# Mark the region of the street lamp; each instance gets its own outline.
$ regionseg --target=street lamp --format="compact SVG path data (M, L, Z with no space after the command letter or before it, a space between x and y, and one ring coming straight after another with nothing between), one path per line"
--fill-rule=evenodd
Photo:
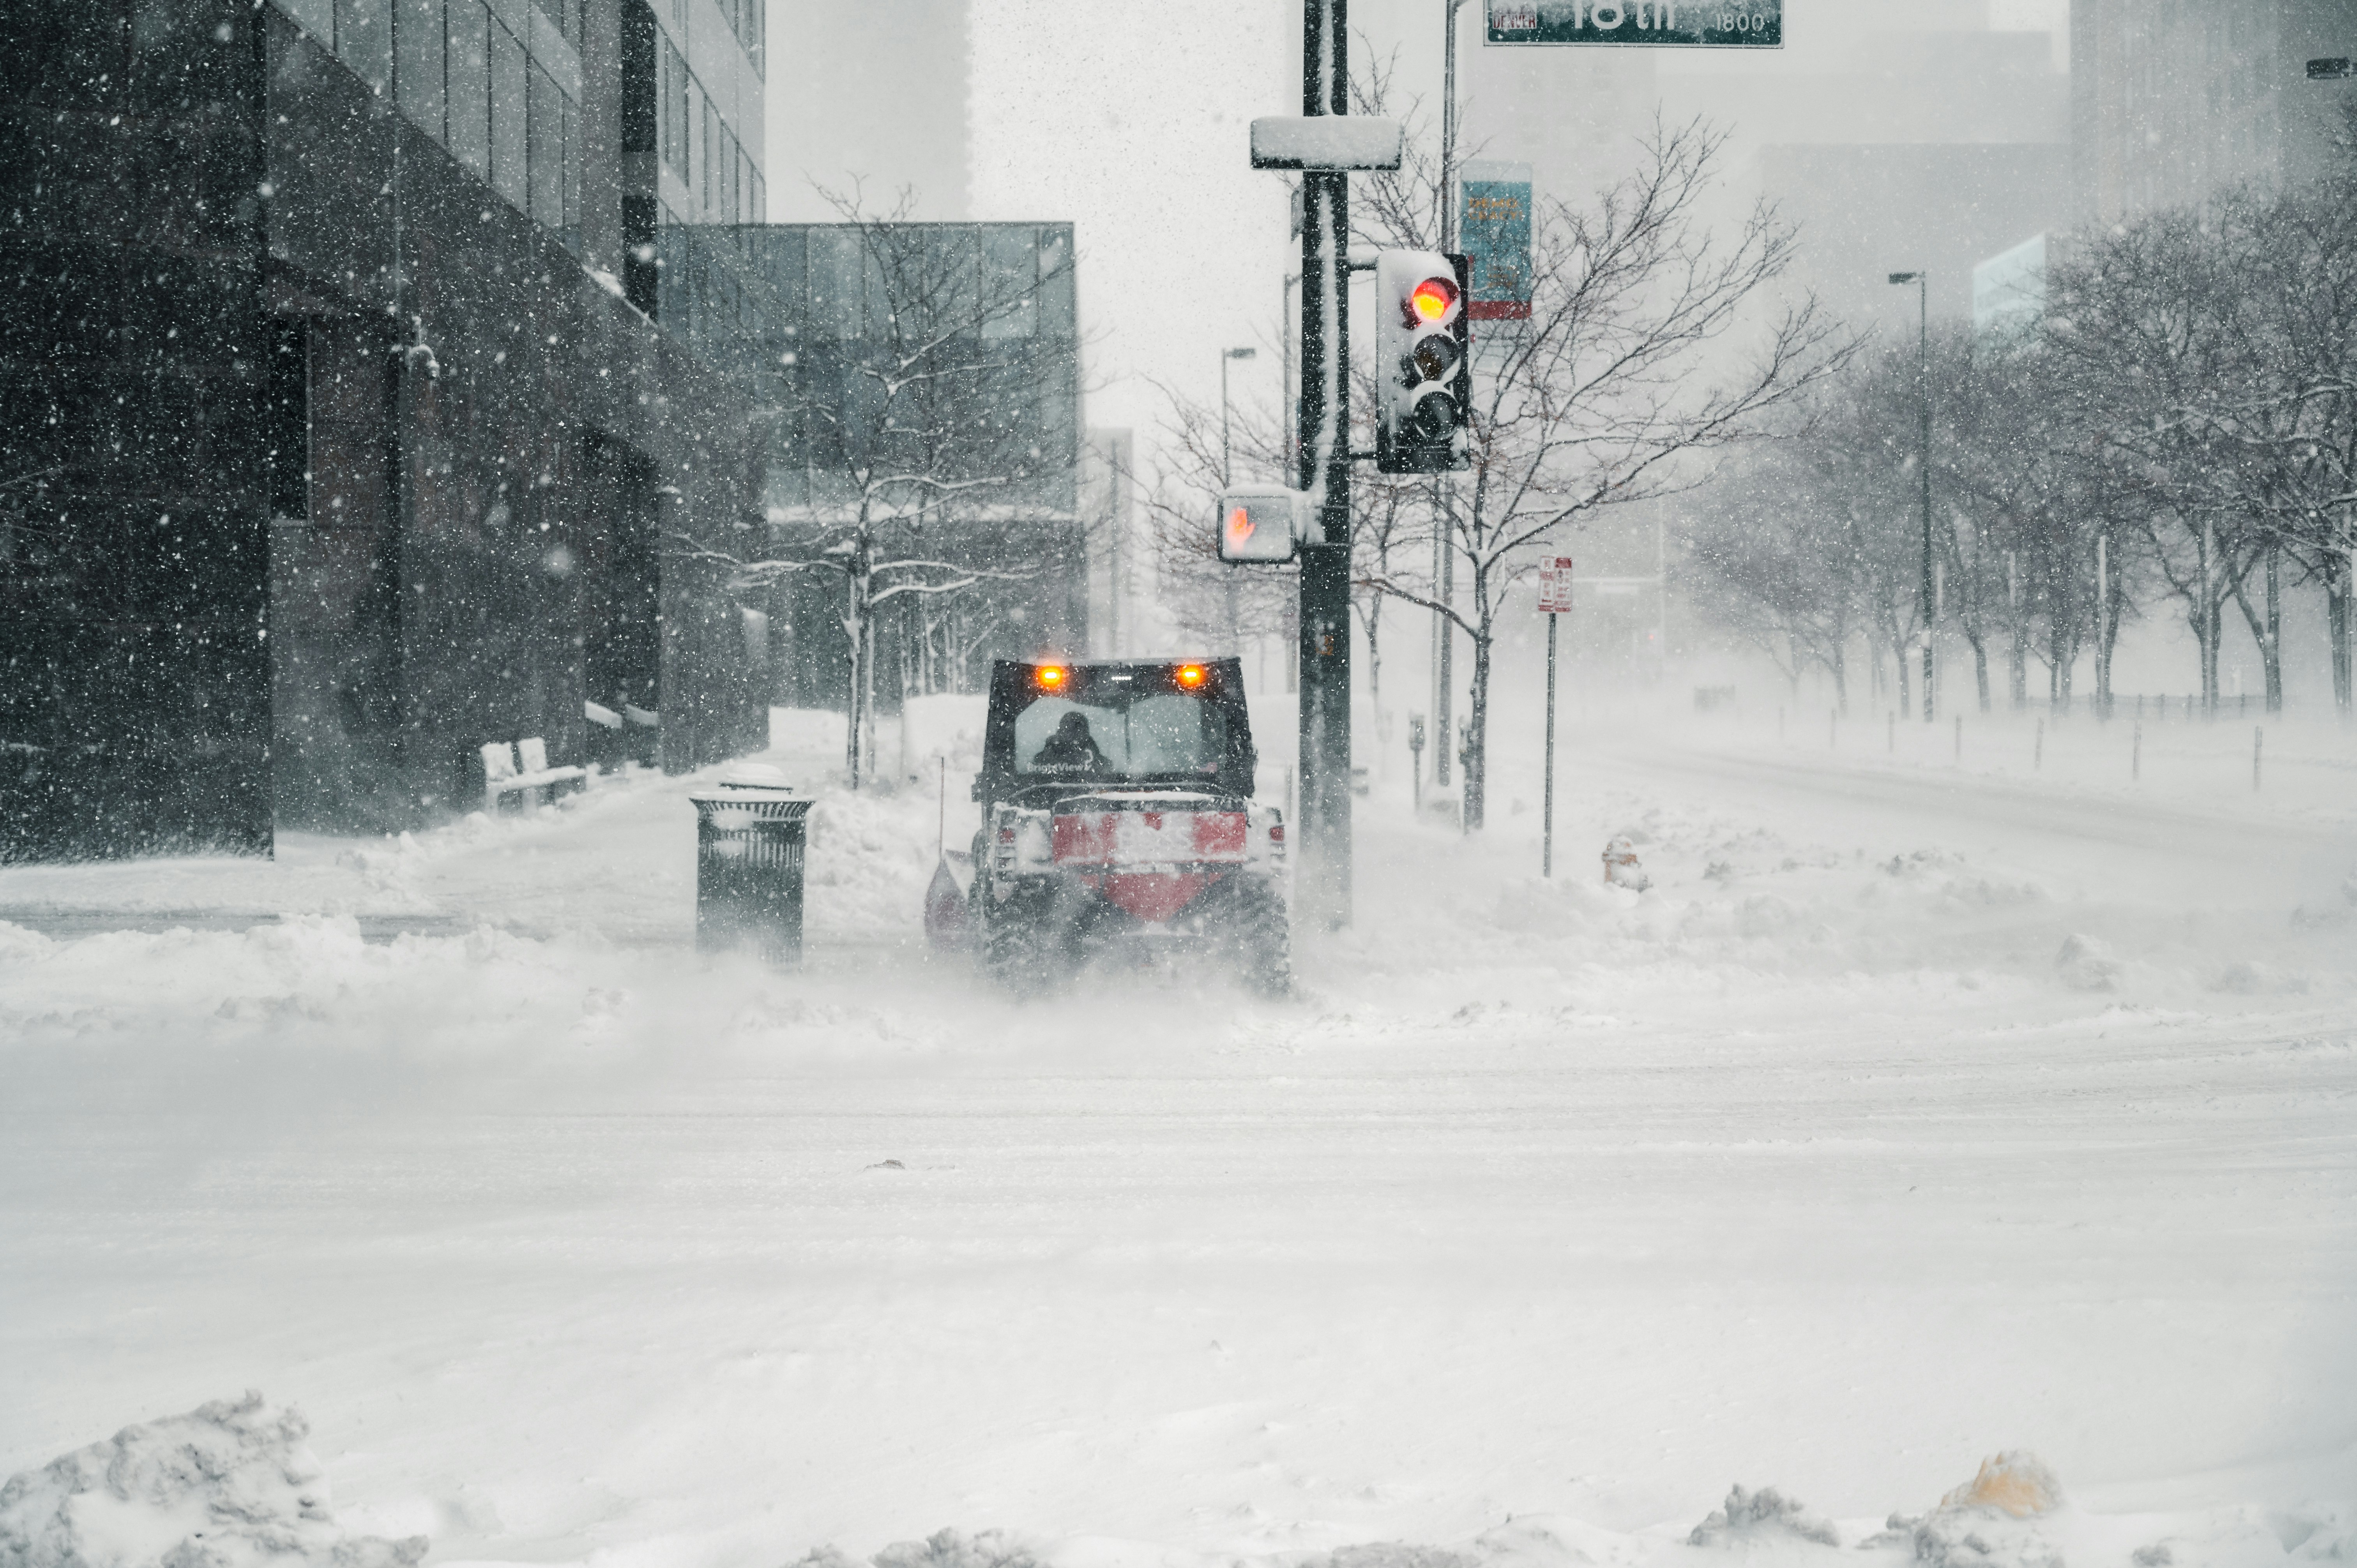
M1928 317L1927 274L1921 270L1889 274L1889 283L1894 285L1913 283L1919 289L1919 402L1922 554L1920 591L1924 628L1922 671L1922 712L1926 724L1934 719L1934 661L1932 632L1935 609L1930 474L1931 409L1928 373Z
M1225 349L1222 355L1222 478L1223 486L1232 483L1230 456L1229 384L1229 361L1254 359L1256 350L1249 347Z

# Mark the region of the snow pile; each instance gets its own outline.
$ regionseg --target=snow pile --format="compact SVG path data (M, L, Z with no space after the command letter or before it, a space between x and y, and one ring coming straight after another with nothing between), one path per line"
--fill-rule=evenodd
M2357 1507L2312 1504L2272 1516L2266 1522L2287 1554L2295 1560L2320 1563L2357 1563ZM2164 1543L2159 1549L2165 1563L2174 1557ZM2140 1563L2138 1568L2153 1568L2150 1564Z
M954 1528L943 1528L926 1539L891 1543L866 1561L874 1568L1039 1568L1039 1559L1030 1548L1002 1530L985 1530L971 1536ZM797 1562L792 1568L859 1568L858 1561L829 1543L814 1549Z
M2051 1472L2030 1453L2009 1450L1985 1460L1973 1481L1946 1494L1938 1508L1912 1527L1913 1559L1928 1568L1981 1568L1991 1563L2009 1568L2061 1568L2064 1553L2040 1525L2064 1504L2061 1487Z
M1772 1487L1750 1492L1739 1485L1733 1486L1723 1507L1710 1514L1692 1530L1687 1541L1691 1546L1732 1548L1768 1539L1795 1539L1829 1546L1839 1545L1838 1533L1830 1522L1811 1515L1798 1499L1786 1498Z
M424 1536L396 1541L348 1534L335 1523L324 1475L307 1446L307 1425L297 1412L270 1409L256 1391L237 1402L215 1401L184 1415L127 1427L116 1435L62 1456L40 1470L19 1473L0 1488L0 1568L414 1568L429 1546Z
M813 936L846 936L896 942L918 940L927 884L938 863L936 804L921 790L895 796L833 791L822 794L810 817L805 904ZM961 824L950 830L949 847L967 848L972 829Z

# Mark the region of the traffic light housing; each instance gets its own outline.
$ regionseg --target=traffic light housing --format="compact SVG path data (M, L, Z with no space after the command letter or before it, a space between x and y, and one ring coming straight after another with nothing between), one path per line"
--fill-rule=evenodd
M1221 496L1218 537L1219 558L1230 564L1279 564L1291 561L1296 552L1300 506L1299 493L1280 486L1231 485Z
M1469 350L1469 268L1467 256L1416 251L1381 252L1376 261L1378 397L1375 465L1383 473L1405 474L1460 470L1469 467L1467 435L1471 401Z

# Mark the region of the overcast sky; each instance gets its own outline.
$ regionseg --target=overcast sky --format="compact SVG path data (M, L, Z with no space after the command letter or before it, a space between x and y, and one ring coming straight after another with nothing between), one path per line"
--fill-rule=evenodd
M1261 357L1237 371L1237 395L1274 400L1280 372L1275 345L1283 275L1296 263L1282 178L1246 166L1246 125L1253 116L1297 111L1302 13L1297 0L1191 0L1184 5L1118 0L969 0L965 211L924 213L986 220L1063 219L1078 225L1084 328L1093 335L1090 424L1151 427L1160 401L1145 378L1158 377L1201 397L1216 397L1221 348L1254 344ZM2052 30L2059 65L2069 0L1787 0L1789 46L1778 59L1647 50L1663 79L1729 73L1805 74L1836 60L1854 30L1970 26ZM1398 48L1405 85L1437 100L1441 0L1353 0L1354 57ZM780 73L779 91L874 94L874 72L830 69L823 62L804 80ZM1539 71L1550 99L1574 91L1577 50L1550 50ZM1476 0L1460 22L1468 78L1480 66ZM789 187L797 177L782 166L773 185ZM884 185L906 176L877 169ZM902 10L925 0L887 0Z

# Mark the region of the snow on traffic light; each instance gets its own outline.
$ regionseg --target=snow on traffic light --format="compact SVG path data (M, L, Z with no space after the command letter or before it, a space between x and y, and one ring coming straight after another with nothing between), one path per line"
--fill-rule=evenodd
M1377 468L1385 473L1421 473L1464 469L1469 463L1465 436L1471 396L1467 257L1430 252L1383 252L1377 257Z

